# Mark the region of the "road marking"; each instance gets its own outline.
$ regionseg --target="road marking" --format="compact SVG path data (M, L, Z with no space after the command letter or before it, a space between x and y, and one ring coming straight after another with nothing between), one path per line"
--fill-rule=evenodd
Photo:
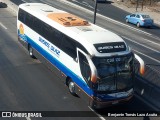
M160 46L160 44L157 43L144 38L143 37L144 40L149 42L150 43Z
M131 49L134 51L146 57L147 57L152 60L155 61L160 64L160 61L147 55L134 49Z
M90 4L84 1L80 2L76 0L72 0L72 1L80 4L88 7L92 9L94 9L94 7L93 7L90 5L88 5ZM100 11L98 8L97 11Z
M26 118L27 120L31 120L31 118L27 117Z
M89 106L88 106L90 110L94 112L101 120L106 120L104 117L97 113Z
M27 3L25 0L21 0L22 2Z
M93 7L86 2L84 1L82 1L82 4L92 9L94 9L94 7ZM77 0L77 2L78 2L78 1ZM98 10L98 9L97 8L97 10Z
M53 5L43 0L40 0L41 2L51 6Z
M160 41L160 37L154 36L150 36L153 38L158 40L159 41Z
M4 28L5 29L7 29L7 27L0 22L0 26Z
M123 36L122 37L132 42L142 46L155 52L160 53L160 51L154 49L142 44L135 41L127 37Z

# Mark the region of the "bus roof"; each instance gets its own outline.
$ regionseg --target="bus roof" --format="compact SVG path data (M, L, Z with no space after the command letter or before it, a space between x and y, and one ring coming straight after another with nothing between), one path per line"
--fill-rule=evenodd
M53 26L52 22L56 23L53 25L57 27L55 28L75 39L78 41L77 39L79 39L80 43L84 45L86 48L88 47L91 49L92 53L89 54L93 54L96 56L105 56L108 54L98 52L93 45L96 44L108 43L117 42L124 42L125 46L126 44L123 39L114 33L98 26L91 23L81 18L74 15L61 10L55 8L46 4L40 3L25 3L20 5L19 6L19 7L25 10L43 20L47 21L47 23ZM126 49L126 50L122 52L125 52L129 49ZM85 45L89 45L89 46L85 46Z

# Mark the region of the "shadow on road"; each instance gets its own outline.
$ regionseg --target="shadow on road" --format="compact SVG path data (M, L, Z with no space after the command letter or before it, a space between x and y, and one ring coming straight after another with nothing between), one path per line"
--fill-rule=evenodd
M147 29L160 29L160 26L156 24L155 24L151 27Z
M7 8L7 4L6 4L2 2L0 2L0 8Z

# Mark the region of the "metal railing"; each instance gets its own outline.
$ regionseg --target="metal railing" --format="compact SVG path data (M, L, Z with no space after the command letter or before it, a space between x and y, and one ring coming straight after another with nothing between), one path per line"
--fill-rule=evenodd
M145 67L145 74L144 75L140 75L139 71L138 67L139 69L139 65L137 65L137 67L135 69L137 79L141 79L145 80L145 81L150 83L151 84L152 84L160 88L160 65L158 65L146 64Z

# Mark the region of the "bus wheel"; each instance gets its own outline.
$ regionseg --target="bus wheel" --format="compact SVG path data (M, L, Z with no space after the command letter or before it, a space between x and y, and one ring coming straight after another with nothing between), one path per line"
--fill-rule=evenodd
M69 91L72 95L76 96L75 90L75 86L74 82L70 79L68 82L68 85Z
M29 54L31 58L35 58L33 54L33 50L32 46L29 45L28 48Z

